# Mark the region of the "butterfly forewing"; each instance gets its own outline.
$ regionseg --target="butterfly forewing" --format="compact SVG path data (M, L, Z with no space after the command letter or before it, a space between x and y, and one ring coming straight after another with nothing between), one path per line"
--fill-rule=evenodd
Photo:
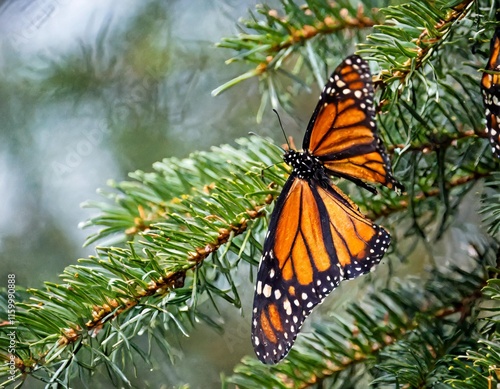
M276 204L271 220L257 277L252 324L252 341L258 358L265 363L276 363L288 353L304 320L315 306L319 304L336 287L342 279L351 279L366 273L379 262L389 246L390 238L387 232L364 217L357 208L339 189L332 185L325 187L314 181L303 180L292 174L285 186Z
M493 154L498 158L500 158L500 74L495 74L484 72L481 81L481 86L486 118L486 129L490 142ZM490 56L485 70L500 72L500 28L497 28L491 41L490 48Z
M392 176L390 162L383 145L377 134L373 101L374 95L370 71L367 62L356 54L345 59L332 74L322 92L317 106L309 124L303 144L303 148L319 158L324 164L325 168L332 174L355 181L359 180L372 183L379 183L398 191L404 188Z

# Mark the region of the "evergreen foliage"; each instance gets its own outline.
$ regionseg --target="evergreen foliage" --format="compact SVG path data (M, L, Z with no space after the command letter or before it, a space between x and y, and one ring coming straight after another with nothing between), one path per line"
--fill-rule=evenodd
M262 103L256 118L268 107L291 109L294 96L315 80L321 88L330 70L354 49L373 65L378 105L378 126L393 161L394 174L408 189L402 197L382 188L377 196L342 182L352 199L370 216L393 233L392 251L386 255L387 277L376 274L369 278L369 293L357 302L354 294L343 307L344 316L337 311L315 323L311 332L300 336L286 361L273 367L263 365L253 357L245 357L223 384L240 388L375 387L491 388L500 384L499 280L500 176L484 132L484 118L479 83L495 24L495 1L450 0L395 2L305 0L305 4L282 0L277 8L262 4L240 26L241 34L221 40L218 46L237 52L227 63L244 62L251 69L215 90L215 95L256 76L261 87ZM8 293L0 295L0 370L1 384L9 385L9 334L15 329L17 347L15 357L16 384L31 376L53 386L69 387L76 376L88 378L102 365L118 386L132 386L125 364L140 358L149 363L149 353L134 344L134 337L144 333L173 359L176 355L175 334L188 334L199 320L216 326L217 304L222 299L241 309L240 291L234 279L236 269L248 263L253 269L257 265L269 213L290 169L281 162L282 150L265 139L251 137L238 140L236 146L221 146L209 152L198 152L183 160L169 158L155 164L152 172L135 171L127 182L110 182L111 191L101 191L106 201L86 204L101 213L83 225L101 227L86 243L103 242L96 254L64 269L60 284L46 283L44 289L17 292L16 323L10 324L7 315ZM462 222L461 214L477 200L488 233ZM425 252L413 276L404 274L416 248ZM439 253L437 244L451 237L458 243ZM197 308L202 304L213 304L213 315L206 315Z

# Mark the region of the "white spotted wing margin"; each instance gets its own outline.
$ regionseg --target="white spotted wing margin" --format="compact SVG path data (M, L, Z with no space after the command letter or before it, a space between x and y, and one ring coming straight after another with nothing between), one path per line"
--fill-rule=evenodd
M381 260L390 243L390 236L383 228L376 225L362 215L356 205L349 200L339 189L332 185L322 185L314 179L300 179L292 172L276 203L271 219L263 250L263 254L257 275L252 318L252 342L256 355L265 364L276 364L288 354L304 321L314 307L322 302L327 295L338 286L343 279L351 279L368 272Z
M500 158L500 74L496 73L490 73L490 71L496 72L500 72L500 27L497 27L490 43L490 57L486 66L486 70L483 74L481 82L481 88L485 110L486 122L486 126L485 130L488 136L493 154L496 158Z

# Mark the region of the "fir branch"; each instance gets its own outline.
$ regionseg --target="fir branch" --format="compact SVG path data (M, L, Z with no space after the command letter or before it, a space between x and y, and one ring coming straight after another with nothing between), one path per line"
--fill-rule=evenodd
M168 158L153 165L154 172L146 173L138 170L129 175L132 180L119 183L111 181L107 184L116 192L98 191L109 200L105 202L85 202L82 207L97 209L101 212L96 216L81 224L82 228L97 226L104 227L89 237L86 242L87 245L96 241L111 237L114 241L134 238L141 231L149 231L152 225L165 219L167 214L185 212L183 201L189 200L190 196L206 196L212 194L219 195L214 182L225 176L225 187L230 184L247 185L250 193L261 190L267 195L277 192L263 186L258 171L264 167L281 163L281 151L274 146L266 147L263 143L251 138L255 146L255 151L244 138L236 142L246 146L245 155L239 150L228 146L214 147L212 153L198 152L185 159ZM284 171L270 169L266 171L266 178L272 184L274 180L282 184ZM247 176L242 183L237 182L233 176L237 174ZM243 194L245 188L239 187ZM250 213L256 210L246 209ZM227 159L220 158L223 154ZM270 202L269 197L265 201Z
M451 146L460 140L473 139L478 137L481 138L488 138L488 136L484 130L470 130L466 131L450 134L442 134L440 141L433 140L428 142L422 143L419 142L411 143L408 145L401 143L388 146L388 154L394 154L396 150L400 153L400 150L412 151L416 151L421 152L425 154L433 151L438 148L447 147Z
M310 44L313 43L315 48L323 46L325 37L342 33L352 38L358 31L371 27L381 21L377 10L373 9L370 2L362 3L349 0L343 0L339 2L308 2L303 6L297 6L293 0L282 0L281 5L282 9L274 9L264 4L258 5L256 9L260 17L251 14L251 19L243 21L239 27L242 31L238 36L225 38L217 46L234 50L239 53L225 62L229 64L242 61L254 65L252 69L220 86L211 93L215 96L242 81L256 76L268 84L267 93L271 93L268 99L272 102L273 108L277 108L277 102L285 102L280 94L273 93L274 78L271 73L280 73L296 82L300 81L296 75L304 65L308 66L313 72L319 84L323 84L323 75L319 68L321 61Z
M397 355L394 351L394 347L402 347L416 337L421 344L423 334L434 335L433 329L442 326L454 327L457 331L471 316L472 308L481 296L481 289L484 285L485 270L470 274L456 268L450 274L436 273L426 286L415 284L400 284L397 289L377 291L368 296L365 301L348 308L349 319L336 318L315 326L313 334L300 336L296 345L284 362L274 366L264 366L255 359L246 356L234 370L234 374L226 380L240 388L256 388L260 385L267 387L294 388L322 387L341 383L346 377L350 383L356 374L369 374L369 367L374 365L375 360L379 361L377 368L384 366L384 359L395 358L393 362L397 363ZM399 372L385 365L390 373L381 375L373 383L385 381L394 384L391 375ZM405 381L404 373L400 371L400 386L412 380L409 375ZM363 373L354 373L356 367L366 366ZM443 295L442 290L448 285L451 293ZM423 347L428 347L429 343L423 343ZM341 376L345 371L349 376ZM433 358L438 359L439 355L435 354Z
M225 63L244 62L254 65L254 68L215 89L212 94L217 95L240 82L258 76L264 88L262 104L270 100L275 110L278 104L288 107L287 92L278 93L277 82L271 73L279 72L302 85L302 81L297 76L305 63L318 82L319 87L323 87L323 74L326 69L319 70L319 64L331 61L331 53L321 49L323 42L315 38L325 38L334 34L339 41L344 39L337 33L352 30L358 32L364 29L375 28L375 32L367 36L369 43L359 42L357 53L361 55L366 54L377 61L381 70L372 77L376 87L383 89L382 98L382 105L394 99L393 90L401 94L415 72L425 66L431 58L448 39L460 22L469 16L474 4L473 0L454 2L423 3L415 0L400 5L378 9L373 9L370 3L359 2L355 5L348 0L340 2L309 2L300 8L291 0L282 0L282 10L273 9L263 4L257 5L257 12L262 18L252 15L252 19L242 22L241 30L250 32L243 32L235 37L224 38L217 46L234 50L240 53ZM398 84L398 88L388 88L394 82ZM315 46L308 45L310 40Z
M499 375L500 337L498 326L500 319L498 312L498 301L500 298L500 282L498 278L500 274L500 270L498 267L500 257L497 252L496 268L490 268L489 274L490 278L482 290L485 301L479 308L478 317L476 326L480 334L476 347L469 350L463 355L456 358L450 368L454 376L446 382L454 388L469 389L483 387L497 387L500 383Z
M259 160L275 161L281 152L274 147L252 138L251 142L240 140L247 148L245 152L227 147L216 149L214 153L199 153L184 161L164 160L156 174L135 173L134 178L140 178L143 183L124 183L117 185L127 196L115 196L116 206L98 204L103 213L91 221L96 225L107 225L92 239L109 237L110 231L128 230L138 224L136 211L142 207L142 214L148 212L150 221L164 217L162 222L151 223L141 235L145 241L130 244L128 249L108 248L99 249L97 257L81 260L82 265L71 266L63 272L64 285L47 284L47 291L31 290L33 302L23 305L25 310L20 313L21 321L29 324L38 336L22 342L35 346L28 347L30 358L18 358L19 371L36 371L47 366L45 360L54 361L63 356L64 366L71 366L74 346L79 348L82 340L99 335L108 323L120 319L122 324L139 314L145 322L150 314L144 314L144 307L159 305L164 301L170 307L185 303L192 295L193 291L183 285L187 272L198 269L200 263L235 236L247 232L248 222L263 216L263 208L269 204L280 187L270 189L261 180L258 172ZM266 171L266 177L281 186L287 173L282 167ZM190 182L183 182L178 177L187 177L190 171L197 171L199 190ZM458 186L480 177L476 176L449 181L452 186ZM220 295L238 305L238 299L223 293ZM422 198L438 195L438 191L428 191ZM80 315L82 311L91 312L91 318ZM54 322L52 310L57 310L58 320ZM172 321L172 313L167 316L166 322ZM179 184L166 188L177 179ZM255 258L248 258L249 263L255 263ZM189 187L188 195L181 193ZM138 255L137 251L143 251L145 256ZM110 214L122 217L109 218ZM229 183L231 190L224 189ZM135 331L128 335L135 336ZM207 228L211 229L207 236Z
M127 248L98 248L97 256L80 260L80 264L68 267L61 276L64 284L46 283L46 290L30 290L31 302L20 303L19 328L26 328L20 340L26 347L16 360L20 373L54 376L55 372L51 366L61 365L70 370L75 368L74 355L87 342L94 337L108 339L115 337L114 328L122 332L127 339L131 339L143 328L148 328L152 317L161 312L164 322L186 333L183 315L178 308L184 306L194 308L197 295L208 288L202 285L194 292L196 283L190 274L198 272L202 263L217 252L221 245L229 243L238 235L255 233L252 229L261 224L250 223L262 217L265 209L283 184L287 171L283 163L266 171L266 177L272 184L265 184L260 178L260 169L265 165L259 161L277 162L282 151L258 138L239 141L241 149L224 146L211 153L195 153L188 159L181 161L167 159L155 165L156 173L135 172L132 177L141 182L113 184L125 194L112 196L116 204L97 203L102 215L91 220L94 225L106 225L91 239L110 238L110 231L127 230L145 222L136 220L142 214L155 221L139 234L144 240L129 243ZM219 290L220 296L239 306L236 290L232 289L233 295ZM237 246L233 250L250 263L256 264L255 255L245 256L243 247ZM131 319L139 323L133 330L127 326ZM2 332L10 329L7 325Z
M497 235L500 230L500 174L496 172L492 174L491 179L486 182L487 189L485 193L482 197L482 202L480 212L480 214L484 215L483 221L488 227L488 231L493 235Z
M264 214L275 193L260 177L263 161L270 161L280 153L277 148L259 138L241 139L239 149L223 145L210 153L198 153L181 162L186 171L177 169L179 161L164 160L158 168L162 174L157 175L136 173L134 177L144 177L143 185L118 185L128 191L129 197L116 196L117 206L98 204L103 211L102 217L93 218L94 224L107 226L92 239L108 237L111 231L128 229L127 223L133 223L140 204L150 215L159 210L164 221L150 224L147 230L140 234L143 240L131 242L124 248L110 247L97 249L97 255L80 260L80 264L67 267L61 276L63 284L46 283L45 290L29 289L29 301L18 302L15 326L7 322L0 326L0 347L9 342L8 332L16 329L17 343L23 345L16 350L16 366L20 373L18 379L31 375L44 380L60 382L59 375L86 366L92 371L99 363L105 363L125 385L129 385L117 364L109 359L141 331L151 331L157 326L186 333L193 320L204 319L196 313L197 302L203 294L214 293L236 305L240 305L236 289L220 290L214 282L225 276L232 285L230 271L237 263L219 261L217 251L224 244L239 258L252 263L256 262L254 248L232 243L235 236L244 234L249 236L262 230L262 223L257 222ZM282 164L266 170L266 178L283 184L286 171ZM208 260L216 261L220 272L215 277L207 275L202 264ZM82 365L81 355L75 361L75 355L82 350L93 350ZM204 186L193 189L192 185L210 179L210 191ZM0 351L0 359L7 360L9 355ZM199 179L189 181L189 171ZM181 191L188 187L191 193L182 195ZM2 366L0 374L6 374L6 365ZM167 352L173 348L165 342ZM100 341L93 345L94 337ZM125 343L115 339L126 339Z
M359 45L358 53L365 53L377 60L383 70L374 78L375 84L386 88L395 81L402 86L407 85L414 72L426 64L443 43L447 41L454 27L462 20L468 16L474 3L474 0L465 0L458 3L454 2L451 7L447 1L434 2L411 1L407 3L382 9L381 11L386 17L384 24L375 27L375 32L366 38L373 43ZM398 87L400 93L404 90Z
M384 199L383 204L379 206L376 206L374 211L367 210L366 215L372 219L377 219L383 217L387 217L393 214L407 209L410 205L410 199L413 203L413 205L426 200L432 197L439 197L442 193L438 187L432 187L425 191L413 193L411 197L407 194L402 198L391 203ZM473 185L479 180L490 176L493 172L473 172L472 174L456 177L446 183L446 189L448 190L464 186Z
M353 29L357 30L371 27L378 21L375 14L366 13L364 4L353 5L350 1L343 1L334 3L322 2L310 3L299 7L292 1L285 0L281 3L283 10L273 9L264 4L257 5L256 10L265 20L260 20L252 14L252 20L244 20L239 27L242 30L254 31L254 34L246 33L241 33L236 37L225 38L216 46L238 51L242 54L225 61L229 64L238 61L256 63L255 75L260 75L269 69L278 70L284 60L293 53L289 48L303 46L306 41L314 38L319 35L332 34L344 30ZM218 94L226 88L221 87L213 94Z

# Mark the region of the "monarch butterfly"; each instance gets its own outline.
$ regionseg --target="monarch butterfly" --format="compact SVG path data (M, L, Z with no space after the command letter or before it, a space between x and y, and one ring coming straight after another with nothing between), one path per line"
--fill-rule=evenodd
M367 272L380 262L390 243L390 235L386 230L365 218L358 208L339 188L332 184L330 176L345 178L375 193L375 189L365 182L380 183L399 192L404 187L393 178L389 159L376 132L373 85L368 65L360 56L353 55L346 58L333 73L322 92L305 134L302 153L292 150L286 151L283 158L293 169L275 205L265 240L255 288L252 322L252 341L256 355L264 363L275 364L287 355L306 317L344 279L352 279Z
M486 121L486 132L488 135L494 156L500 159L500 74L492 74L487 71L500 71L500 28L496 28L496 29L490 44L490 57L486 66L486 70L483 74L481 82L481 87L485 109Z

